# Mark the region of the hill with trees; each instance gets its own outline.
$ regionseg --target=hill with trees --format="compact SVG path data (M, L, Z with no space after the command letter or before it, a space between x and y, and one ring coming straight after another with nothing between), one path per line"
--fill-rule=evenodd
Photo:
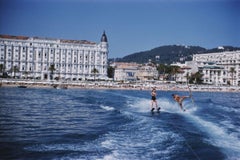
M164 46L161 46L150 50L134 53L126 56L122 58L118 58L114 61L121 62L128 62L145 63L151 61L157 63L166 64L170 64L176 62L181 62L188 61L192 60L192 55L195 54L199 54L217 52L240 50L240 47L224 46L216 48L211 49L207 49L199 46L192 46L174 45L168 45Z

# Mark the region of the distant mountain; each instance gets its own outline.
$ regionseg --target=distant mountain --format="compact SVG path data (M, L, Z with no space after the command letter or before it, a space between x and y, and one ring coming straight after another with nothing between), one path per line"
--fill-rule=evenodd
M166 64L170 64L174 62L182 62L192 60L192 55L195 54L199 54L215 52L231 51L236 50L240 50L240 48L238 47L226 46L210 49L209 50L202 47L196 46L191 46L173 45L166 45L168 46L163 46L159 47L146 51L139 52L128 55L122 58L118 58L114 61L121 62L129 62L144 63L149 62L150 59L153 62Z

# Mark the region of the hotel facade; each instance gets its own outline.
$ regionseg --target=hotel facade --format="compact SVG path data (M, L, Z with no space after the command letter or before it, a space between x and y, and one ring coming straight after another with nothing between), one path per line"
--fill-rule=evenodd
M114 80L117 81L126 81L124 82L132 81L136 81L138 80L143 81L154 80L158 78L158 73L157 69L155 65L151 63L142 64L132 63L116 62L111 65L115 68L114 75Z
M81 80L97 78L100 79L107 79L108 43L107 37L104 31L102 35L100 43L97 43L84 40L72 40L54 39L34 37L0 35L0 62L2 69L4 73L11 77L25 78L42 79L52 79L75 80Z
M193 61L195 61L196 62L200 72L203 74L203 83L208 84L221 85L225 85L229 84L235 86L239 86L240 84L240 52L239 50L237 51L227 51L215 53L199 54L193 55Z

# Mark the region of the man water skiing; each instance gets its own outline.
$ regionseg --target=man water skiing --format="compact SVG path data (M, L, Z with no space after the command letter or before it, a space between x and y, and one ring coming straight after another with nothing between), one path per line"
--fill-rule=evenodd
M192 95L188 96L181 96L174 94L172 94L173 99L177 102L178 102L179 106L180 106L181 110L185 111L185 110L182 105L183 100L186 98L190 98L191 96Z
M156 107L157 112L158 111L160 110L160 107L158 107L156 97L157 95L156 90L157 89L153 88L151 94L152 98L151 99L151 112L153 112ZM153 106L155 103L155 108L153 108Z

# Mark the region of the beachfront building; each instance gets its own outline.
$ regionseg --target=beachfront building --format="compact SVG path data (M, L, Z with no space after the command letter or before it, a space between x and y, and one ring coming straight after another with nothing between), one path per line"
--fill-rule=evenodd
M112 65L115 69L114 76L114 80L117 81L138 81L136 80L144 81L157 79L158 75L158 70L157 72L156 66L151 63L144 64L130 63L117 62Z
M227 85L228 81L227 81L228 79L227 74L227 70L225 70L223 66L216 65L215 63L211 62L205 62L203 66L201 67L199 67L199 72L203 74L203 83L206 84L213 84L217 86L220 85Z
M114 73L114 80L117 81L135 81L136 79L136 75L139 64L135 63L127 63L119 62L115 62L115 63L111 65L115 68Z
M175 76L175 81L178 83L187 83L188 81L188 77L192 76L191 75L196 73L197 71L198 73L198 68L196 62L192 61L185 61L185 63L174 63L170 65L173 66L178 66L179 68L179 69Z
M158 72L156 66L152 63L149 63L145 64L139 65L138 70L136 74L137 79L141 81L155 80L158 79Z
M203 82L209 84L222 85L229 84L234 86L239 85L240 85L240 52L239 50L237 51L227 51L215 53L199 54L193 55L193 61L195 61L196 62L200 72L203 73Z
M108 41L105 32L102 35L100 43L97 43L84 40L74 40L56 39L33 37L18 36L0 35L0 63L3 67L5 72L8 76L13 77L23 78L44 79L59 79L76 80L93 79L93 77L101 79L107 79L107 71L108 49Z

